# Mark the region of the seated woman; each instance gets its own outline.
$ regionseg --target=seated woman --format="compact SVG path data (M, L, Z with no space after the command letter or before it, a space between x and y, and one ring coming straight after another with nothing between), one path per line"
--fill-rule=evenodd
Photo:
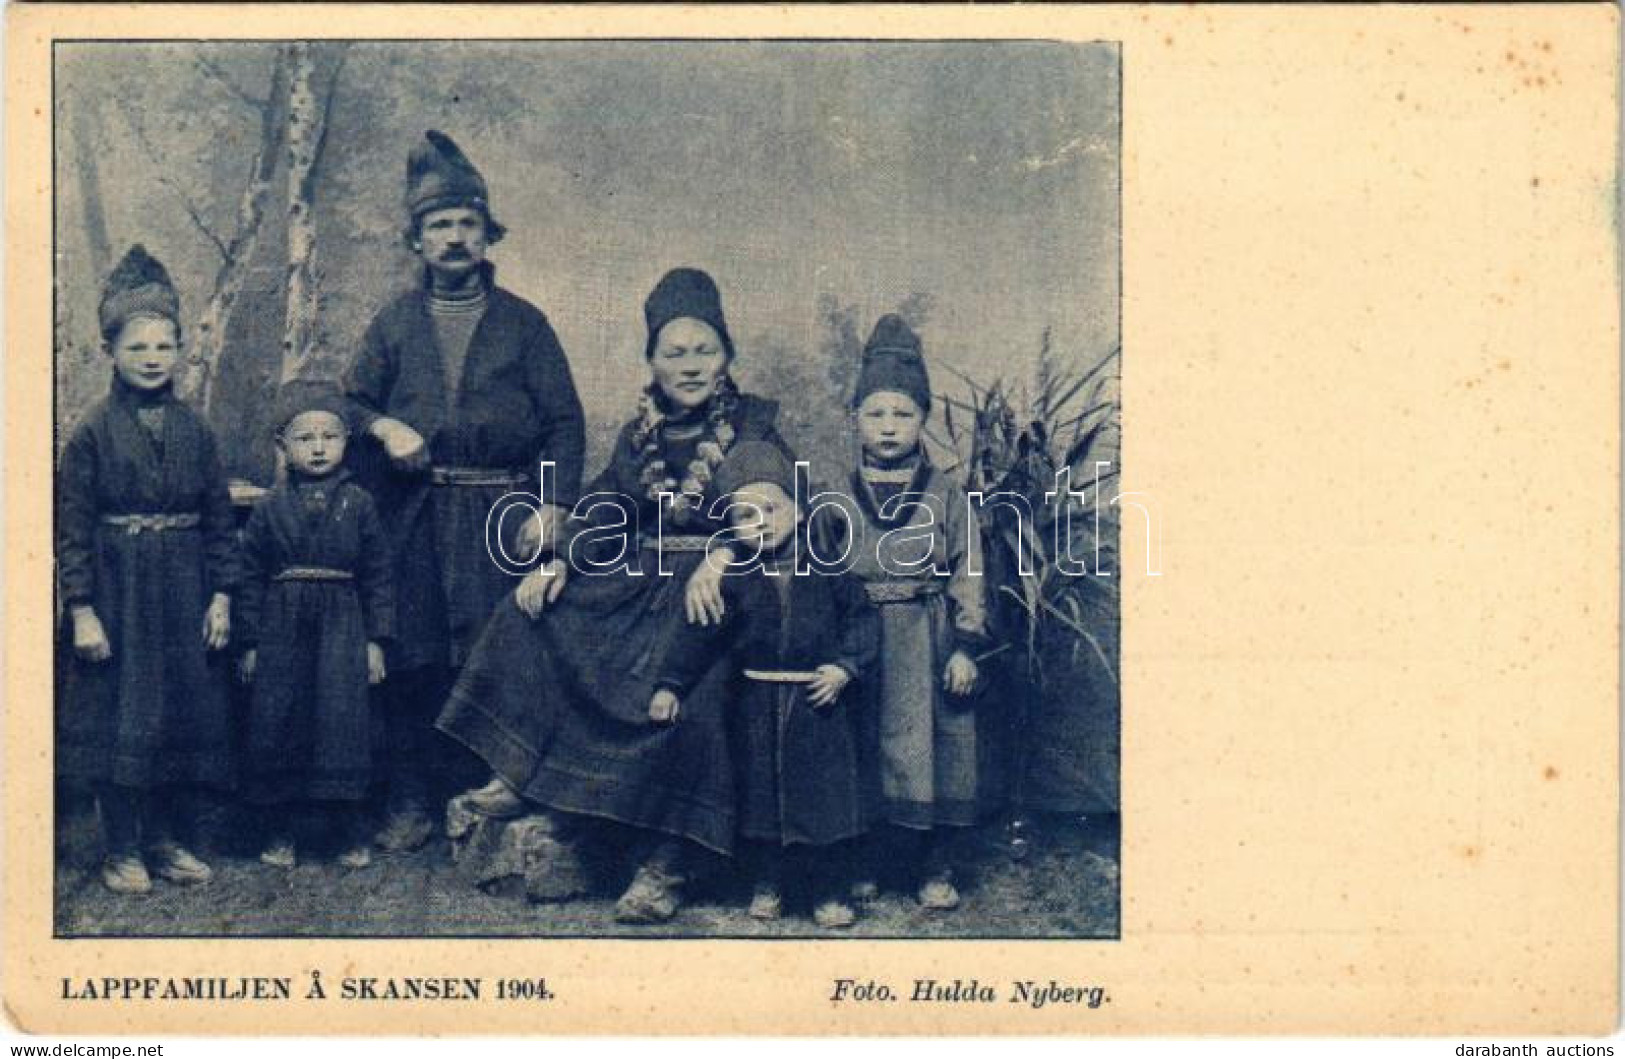
M795 460L775 428L776 403L739 393L728 375L735 353L714 281L701 270L677 269L665 275L645 302L646 356L652 378L638 414L622 428L606 470L589 486L556 556L531 574L492 615L436 725L477 753L494 772L490 785L463 796L469 807L493 816L518 814L528 801L557 811L630 825L642 835L638 872L616 906L617 918L627 923L669 920L679 906L686 842L731 857L737 828L735 767L725 726L726 661L719 657L698 676L684 698L684 723L674 726L653 723L648 714L661 631L674 613L704 620L717 616L721 559L705 563L707 543L726 526L713 475L734 443L751 438L774 445Z

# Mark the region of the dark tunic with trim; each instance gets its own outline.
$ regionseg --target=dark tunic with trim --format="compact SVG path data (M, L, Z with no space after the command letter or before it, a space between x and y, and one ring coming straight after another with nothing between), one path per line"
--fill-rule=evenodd
M470 337L456 394L448 394L445 364L430 311L427 284L399 295L375 316L344 379L357 437L352 459L358 481L372 493L396 557L397 635L391 668L462 664L487 615L513 586L514 578L495 563L487 549L487 519L502 497L516 491L536 492L541 461L553 463L547 499L567 506L574 502L580 482L584 449L584 419L567 360L546 317L531 304L494 284L494 270L486 265L487 305ZM366 432L381 415L400 420L424 436L434 466L506 471L517 484L433 485L429 472L409 474L393 469L379 443ZM518 512L502 520L509 550L525 518Z
M320 479L296 478L275 488L253 512L243 533L244 576L239 609L242 646L257 649L258 659L246 732L243 793L249 801L269 803L298 799L358 800L365 796L373 776L373 723L367 676L366 644L391 639L394 609L391 559L371 496L342 474Z
M622 429L607 469L586 491L600 501L593 513L595 529L579 532L570 579L559 599L535 622L527 618L509 595L498 605L454 688L436 726L463 743L531 800L561 811L598 816L692 840L715 851L731 855L736 833L736 786L726 724L728 666L713 663L696 675L687 695L681 724L659 727L647 719L658 643L673 617L682 615L686 582L704 556L699 550L657 552L651 543L660 522L641 478L642 457L633 444L636 421ZM774 426L775 403L742 394L732 420L736 440L766 440L789 452ZM587 540L598 535L598 558L608 561L635 530L641 530L619 565L604 573L582 573ZM726 531L722 521L701 516L659 530L663 537L703 537ZM667 434L660 444L668 467L685 467L694 458L699 438L676 440ZM708 512L714 496L706 495L701 510Z
M229 669L224 652L208 652L203 641L204 615L213 593L234 591L238 577L234 515L212 432L202 418L167 392L152 399L115 380L109 397L91 410L66 444L57 474L57 568L64 609L56 718L58 770L63 776L145 789L178 782L225 786L232 780L230 716L225 688ZM85 664L73 654L70 607L92 605L112 646L109 661ZM143 529L106 524L104 517L132 514L197 515L199 524L190 528ZM143 410L156 428L141 425Z
M769 568L760 565L722 581L726 613L722 625L689 625L680 614L671 619L656 670L657 684L675 691L683 702L678 725L686 723L687 691L717 655L727 655L734 679L730 694L739 795L739 836L779 844L827 845L863 834L868 824L858 715L863 699L862 680L872 675L878 640L878 619L860 583L850 576L818 568L796 577L791 562ZM853 678L834 703L820 709L808 704L808 684L754 680L744 671L807 672L827 663L842 666Z
M954 696L943 688L943 674L949 656L959 649L973 657L987 649L980 530L968 511L966 491L923 458L915 466L889 470L865 467L851 474L842 503L852 538L851 574L863 584L880 617L880 656L875 676L863 689L872 700L863 717L872 730L864 745L879 752L877 766L865 774L879 779L877 796L885 816L892 824L915 829L973 824L997 801L997 742L980 695Z

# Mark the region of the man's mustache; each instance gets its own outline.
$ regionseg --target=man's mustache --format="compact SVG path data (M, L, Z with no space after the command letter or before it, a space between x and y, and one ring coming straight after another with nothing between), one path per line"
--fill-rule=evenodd
M443 251L440 256L441 260L451 261L460 260L471 260L472 256L471 252L464 248L460 247L452 247Z

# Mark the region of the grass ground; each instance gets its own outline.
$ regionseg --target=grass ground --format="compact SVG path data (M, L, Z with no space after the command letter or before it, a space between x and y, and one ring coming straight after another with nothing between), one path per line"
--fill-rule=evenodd
M517 896L486 894L461 880L441 837L413 855L376 856L370 868L348 871L319 851L289 871L262 865L229 820L216 820L205 833L204 851L217 874L207 887L179 888L156 879L153 893L140 897L112 895L99 884L99 837L93 811L82 805L64 809L59 829L55 890L56 931L59 935L304 936L823 936L799 907L778 922L760 923L743 914L748 892L735 873L720 865L692 888L689 902L672 922L656 927L628 927L612 920L614 892L562 904L532 904ZM963 905L954 913L924 913L907 893L888 890L865 909L857 926L836 936L949 937L959 936L1114 937L1118 930L1118 846L1115 826L1066 821L1041 823L1028 856L1019 862L1008 857L999 827L967 834L962 846Z

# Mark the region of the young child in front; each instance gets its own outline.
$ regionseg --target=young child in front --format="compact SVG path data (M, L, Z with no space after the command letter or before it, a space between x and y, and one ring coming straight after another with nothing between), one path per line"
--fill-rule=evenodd
M680 723L682 696L721 650L729 651L741 675L732 718L739 783L740 857L754 887L748 914L763 921L780 918L788 879L804 879L809 885L815 923L828 930L849 927L857 918L850 900L852 852L847 848L866 828L854 681L865 677L875 658L876 620L859 584L848 576L815 565L798 576L795 567L798 537L804 542L805 519L795 500L794 469L778 446L747 440L736 445L717 471L716 486L727 501L737 562L722 583L726 614L719 625L690 625L678 617L662 639L654 669L656 689L649 704L649 717L656 724Z
M242 675L252 686L246 741L243 796L260 814L263 862L282 869L295 867L297 827L314 815L326 815L340 832L342 866L361 869L371 861L362 807L374 778L373 717L369 689L385 677L384 645L393 632L394 600L390 559L373 500L342 468L348 437L340 392L321 383L289 383L279 398L277 444L285 462L286 476L257 506L243 531L244 579L239 609L241 640L247 649L240 662Z
M203 789L229 787L232 777L231 734L223 654L231 632L231 598L237 574L232 508L213 433L201 416L175 398L172 385L181 339L179 300L164 266L137 244L127 253L106 282L97 308L103 344L113 363L111 393L91 410L64 447L58 472L57 564L70 641L56 714L59 769L64 777L91 783L97 795L107 852L102 868L102 883L117 894L141 894L152 890L149 868L173 884L205 884L213 872L190 848Z
M920 443L932 392L919 338L901 317L889 314L879 320L867 342L853 401L861 458L850 480L852 567L879 613L880 659L870 689L875 707L867 713L878 729L869 745L877 747L880 816L897 830L887 842L887 853L910 864L919 905L944 912L960 904L953 862L944 829L971 826L985 797L980 769L976 711L971 696L980 675L973 656L985 645L986 615L978 525L970 516L965 491L932 465Z

